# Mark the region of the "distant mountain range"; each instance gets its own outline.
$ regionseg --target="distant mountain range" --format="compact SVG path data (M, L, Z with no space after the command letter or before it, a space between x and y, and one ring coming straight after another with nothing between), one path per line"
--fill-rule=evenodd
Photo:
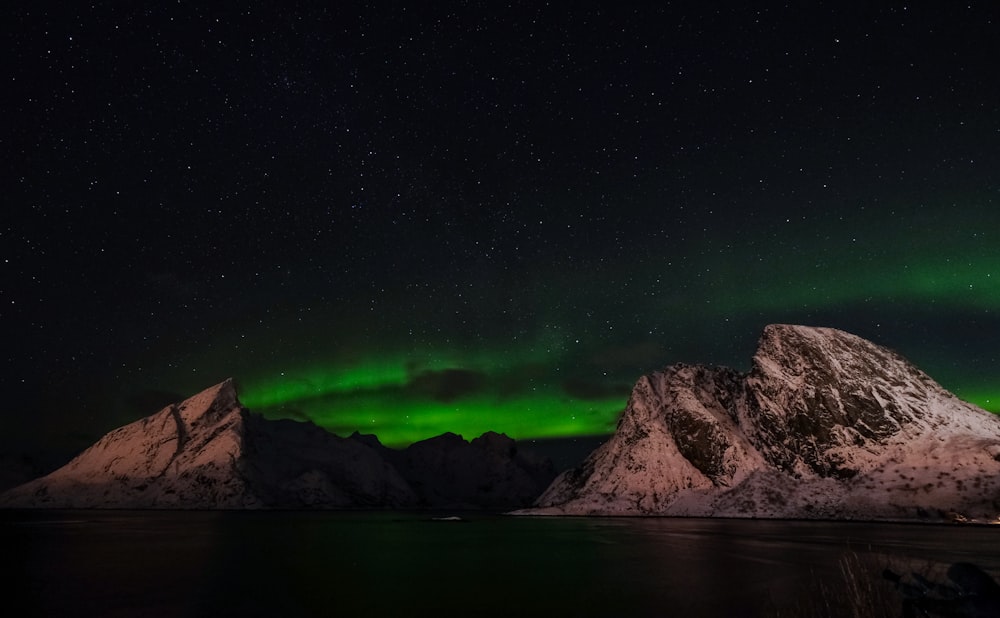
M1000 510L1000 418L957 398L896 353L848 333L828 328L771 324L763 332L749 372L744 374L725 368L678 364L639 379L612 438L590 455L580 467L562 473L527 513L585 515L654 515L786 518L963 520L997 521Z
M519 450L513 439L491 432L469 442L451 433L417 443L399 451L382 446L375 436L338 437L312 424L286 420L268 420L249 413L240 403L231 379L157 413L110 432L64 467L0 495L0 506L20 508L178 508L182 509L327 508L478 508L507 509L528 506L556 475L550 461Z
M397 450L386 448L373 436L337 437L310 423L265 419L249 413L239 402L231 379L110 433L59 470L0 494L0 507L253 509L257 508L471 508L516 509L525 514L715 516L726 517L997 521L1000 510L1000 418L958 399L896 353L848 333L828 328L771 324L764 330L748 374L721 367L678 364L638 379L614 435L580 465L557 476L551 462L522 450L504 434L488 433L469 442L450 433Z

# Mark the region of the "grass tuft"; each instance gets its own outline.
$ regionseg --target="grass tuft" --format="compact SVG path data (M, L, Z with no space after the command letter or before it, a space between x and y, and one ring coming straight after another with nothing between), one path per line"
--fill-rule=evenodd
M946 566L932 563L918 564L913 560L906 564L891 563L886 559L873 554L861 554L851 551L840 557L836 576L822 578L814 577L798 602L774 610L771 614L774 618L879 618L902 615L904 599L898 583L887 577L887 573L912 573L914 577L929 581L945 581Z

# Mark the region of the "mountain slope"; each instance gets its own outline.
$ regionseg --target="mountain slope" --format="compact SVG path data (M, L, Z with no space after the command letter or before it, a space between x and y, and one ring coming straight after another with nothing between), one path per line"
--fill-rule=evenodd
M61 469L0 495L0 505L9 507L118 508L242 508L316 506L402 505L414 502L414 495L403 479L372 450L351 440L341 439L311 425L286 421L269 421L250 415L239 402L231 379L190 398L109 433Z
M1000 418L956 398L896 353L841 330L774 324L764 329L749 373L742 374L726 369L679 364L639 379L613 437L576 469L562 474L537 501L536 513L597 514L643 514L766 517L814 517L882 519L965 516L985 520L996 520L1000 505Z
M417 493L419 506L508 508L528 507L556 476L551 460L534 456L518 448L514 440L502 434L488 432L468 442L451 432L412 444L400 451L386 449L384 454Z
M467 508L516 508L530 504L555 476L550 463L518 452L512 439L491 432L470 442L452 434L415 444L401 452L383 447L373 435L340 438L312 424L285 420L267 420L249 413L238 400L232 380L228 380L166 409L111 432L62 468L0 495L0 507L31 508L172 508L201 509L288 508L385 508L459 506Z

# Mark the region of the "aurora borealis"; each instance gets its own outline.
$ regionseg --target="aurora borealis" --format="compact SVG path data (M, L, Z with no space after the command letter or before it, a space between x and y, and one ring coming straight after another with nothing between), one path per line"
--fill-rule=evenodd
M536 327L524 341L481 340L476 347L437 342L340 361L330 352L325 360L250 379L244 387L244 402L269 414L306 417L344 434L356 430L377 434L393 445L448 431L474 436L503 422L503 430L520 438L602 434L611 431L635 377L671 362L713 362L748 369L753 345L766 316L776 316L776 321L835 323L899 349L894 340L910 342L911 349L902 351L963 397L989 410L1000 411L988 371L935 362L933 351L964 349L975 358L991 358L991 339L973 334L977 325L988 330L990 309L1000 303L993 273L1000 272L1000 258L978 248L938 240L926 254L913 257L907 239L878 240L877 235L890 222L869 221L865 231L851 234L851 247L878 246L879 264L872 264L870 247L853 256L835 248L813 246L769 257L754 264L737 264L734 256L747 254L739 247L702 262L706 275L673 277L704 304L695 315L686 315L671 305L670 294L652 293L663 272L632 273L622 279L650 291L626 304L613 298L593 298L581 275L534 286L539 298L521 299L541 307L586 307L581 315L569 310ZM959 342L921 331L934 323L945 332L968 332ZM618 324L596 316L632 311L631 323ZM740 277L748 295L734 294L725 284ZM677 316L662 323L648 316ZM943 324L961 315L963 324ZM501 317L484 312L485 319L497 320ZM960 275L951 263L964 264ZM614 341L630 342L615 350ZM716 333L698 332L706 325ZM671 352L671 341L682 351Z
M709 363L748 369L756 338L767 323L788 322L838 327L895 349L965 400L1000 413L1000 86L991 63L1000 47L996 11L988 6L855 8L820 2L804 8L539 6L529 3L423 8L253 2L238 10L220 6L18 6L3 27L11 64L5 69L3 154L8 175L3 220L0 301L7 450L78 450L106 431L231 376L237 378L245 405L268 416L311 420L342 435L361 430L396 446L451 430L468 438L490 429L525 439L607 434L638 376L674 362Z

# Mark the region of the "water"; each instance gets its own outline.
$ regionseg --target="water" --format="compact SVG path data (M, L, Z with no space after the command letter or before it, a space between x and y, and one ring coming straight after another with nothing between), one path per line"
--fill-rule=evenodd
M28 615L53 616L582 616L768 616L815 593L817 582L836 582L842 556L853 555L872 567L871 578L880 582L881 566L972 561L995 577L1000 573L1000 528L989 527L691 519L563 518L527 518L472 514L460 522L432 521L429 515L412 513L59 511L55 512L0 512L0 541L6 561L17 575L5 580L7 606L28 607Z

